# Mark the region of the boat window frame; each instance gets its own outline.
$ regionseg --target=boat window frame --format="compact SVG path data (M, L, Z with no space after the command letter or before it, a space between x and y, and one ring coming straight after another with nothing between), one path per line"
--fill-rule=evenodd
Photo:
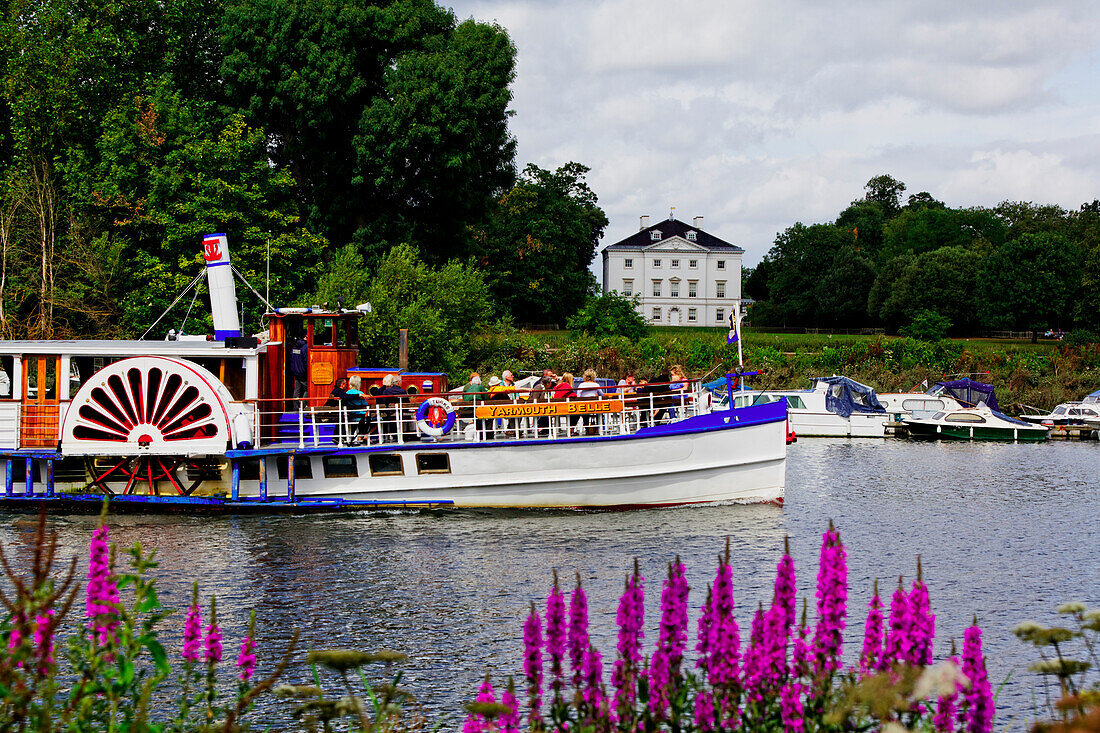
M313 478L312 459L307 455L295 455L295 480ZM288 472L287 468L288 464L288 455L278 455L276 458L276 475L279 480L283 481L287 480Z
M397 452L388 452L386 453L374 453L368 454L368 467L372 477L381 476L404 476L405 474L403 457L401 453ZM383 459L396 459L399 470L390 470L376 469L375 464L376 461L380 461Z
M947 415L944 419L945 422L955 424L968 424L973 425L987 423L986 419L980 415L972 413L955 412Z
M325 478L356 478L359 476L358 465L355 455L343 455L336 454L322 456L322 471ZM340 470L335 466L331 465L338 460L342 464L346 461L350 469L346 470Z
M418 475L440 475L451 474L451 468L449 460L449 454L445 452L431 452L427 453L415 453L415 461ZM445 469L437 468L427 468L422 465L422 459L436 459L441 457L446 465Z

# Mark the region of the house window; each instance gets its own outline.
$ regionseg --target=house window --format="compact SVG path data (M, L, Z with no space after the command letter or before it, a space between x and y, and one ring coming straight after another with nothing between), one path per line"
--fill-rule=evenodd
M373 476L404 475L401 454L391 453L387 454L369 454L368 459L369 465L372 477Z
M652 295L655 297L661 297L661 280L652 280Z
M625 258L624 261L624 268L628 269L632 269L633 265L633 259L631 258Z
M717 269L722 270L726 269L725 268L725 264L726 264L725 260L717 260Z
M719 281L715 283L716 287L716 298L726 298L725 289L726 283L723 281Z
M690 268L694 269L698 267L698 260L694 259L690 259L689 262L689 268Z
M661 236L662 236L660 231L655 230L651 232L651 241L657 241L661 240Z
M653 267L656 268L660 268L662 264L662 260L660 259L654 259L653 262Z
M720 308L716 310L716 321L721 324L725 321L725 310Z
M696 241L697 237L697 235L695 231L687 231L686 236L687 240L692 241Z
M688 322L697 322L697 308L688 308Z
M322 457L322 462L325 478L357 477L358 473L356 459L355 455L328 455Z
M672 259L670 263L670 267L673 268L679 268L680 264L678 263L680 263L679 259Z
M688 297L693 298L697 297L697 281L692 280L688 282Z
M670 282L670 297L677 298L679 297L679 282Z
M623 287L622 291L625 296L633 296L633 280L629 279L623 279Z
M661 320L661 307L654 307L652 310L652 321L657 322Z

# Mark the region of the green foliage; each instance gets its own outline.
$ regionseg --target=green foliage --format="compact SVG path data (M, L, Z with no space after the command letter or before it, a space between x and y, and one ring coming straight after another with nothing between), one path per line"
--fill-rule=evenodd
M1056 730L1092 730L1087 724L1089 717L1100 720L1100 615L1100 609L1089 609L1083 602L1069 602L1059 606L1056 611L1068 621L1068 625L1048 626L1032 621L1021 622L1012 631L1022 642L1030 644L1038 650L1040 659L1029 666L1030 671L1042 677L1045 694L1046 710L1050 722L1036 727L1039 731ZM1051 694L1051 681L1057 685L1056 694Z
M1060 324L1069 312L1080 281L1079 269L1080 255L1079 248L1063 235L1046 232L1039 234L1026 233L1008 241L992 252L985 262L979 284L985 321L994 327L1035 329Z
M504 311L520 322L563 325L583 305L588 294L595 286L595 280L588 268L608 220L584 179L589 169L581 164L571 162L551 172L529 164L518 184L498 201L483 232L479 235L476 256Z
M1100 343L1100 334L1087 329L1080 328L1072 331L1065 335L1063 341L1067 344L1077 346L1081 346Z
M899 332L902 336L906 336L917 340L933 342L938 341L945 337L951 325L948 318L934 311L926 309L918 312L908 326L903 327Z
M393 364L398 362L398 330L404 328L409 330L409 368L458 372L464 367L471 348L471 335L489 323L492 311L491 300L482 273L474 267L454 262L435 269L422 261L416 248L408 245L396 246L380 260L371 278L367 296L374 309L359 329L361 345L372 361Z
M630 299L613 291L608 293L589 297L581 309L568 320L568 327L573 330L598 337L618 335L633 340L643 338L648 330L645 319L637 310L639 300L637 295Z

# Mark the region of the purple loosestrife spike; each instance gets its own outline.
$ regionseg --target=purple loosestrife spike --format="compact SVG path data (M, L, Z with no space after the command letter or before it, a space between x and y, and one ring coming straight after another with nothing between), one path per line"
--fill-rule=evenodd
M529 713L529 724L533 727L541 724L540 710L541 702L543 669L542 654L542 627L541 620L532 602L530 614L524 626L524 645L525 649L524 664L524 671L527 681Z
M514 684L513 678L509 677L508 685L502 696L501 700L502 704L509 708L510 711L500 716L499 721L502 733L520 733L520 724L519 703L515 695Z
M918 554L918 571L909 594L910 639L911 643L907 660L913 666L928 666L932 664L935 629L935 615L931 613L930 601L927 588L923 581L920 557Z
M807 600L803 597L803 606L800 625L792 647L792 666L791 673L794 678L808 678L811 673L812 650L807 640L809 631L807 624Z
M697 694L694 709L694 720L697 730L706 732L715 730L715 712L713 700L709 694L704 690L700 690Z
M612 668L611 682L616 688L614 703L615 711L620 712L633 710L636 697L636 683L642 657L641 650L641 641L644 635L644 592L643 579L639 573L636 559L634 575L627 577L626 586L618 607L617 622L619 629L617 648L618 656Z
M757 702L763 699L764 692L762 684L766 662L766 651L763 644L763 633L764 617L762 606L758 606L752 622L748 645L744 653L742 671L743 685L747 698L753 702Z
M796 682L785 684L780 692L781 716L785 733L801 733L805 730L804 717L804 710L802 700L802 685Z
M846 552L838 532L834 529L830 519L830 528L823 536L816 593L818 617L814 638L815 670L818 674L827 674L839 669L846 618L847 584Z
M223 653L222 636L222 632L217 624L216 609L216 598L212 596L211 603L211 610L210 623L206 630L205 645L205 660L208 664L212 665L221 661Z
M710 649L710 642L713 623L713 584L708 589L706 600L701 611L697 626L697 642L696 649L697 655L696 668L709 669Z
M796 614L796 597L797 591L795 570L793 559L790 554L789 543L789 538L785 537L784 544L785 552L777 566L777 571L774 589L774 603L783 609L783 621L787 630L794 626Z
M189 608L185 617L182 648L181 653L185 661L192 662L199 662L202 657L202 615L197 601L198 587L196 581L193 586L192 604Z
M240 670L240 680L243 682L248 682L254 674L258 661L254 651L256 647L255 642L255 610L253 610L250 615L249 625L247 634L241 642L240 651L237 660L237 665Z
M569 610L568 649L573 675L574 686L579 687L581 683L581 669L583 656L589 644L587 598L581 584L579 572L576 578L577 584L571 596Z
M657 646L668 653L670 674L678 678L680 665L687 643L688 608L687 603L690 589L687 583L683 565L678 556L674 563L670 564L668 577L663 586L660 628Z
M109 532L106 525L101 525L94 531L89 547L89 565L87 589L86 614L90 621L89 625L91 641L101 646L112 642L119 622L117 616L118 612L119 598L116 582L112 576L111 564L111 552L109 542Z
M560 700L564 686L563 673L563 663L566 650L567 624L564 597L560 590L556 570L553 574L553 585L547 601L546 612L546 651L549 658L551 679L550 686L553 691L555 701Z
M470 714L467 718L463 727L463 733L481 733L494 730L494 726L483 716L479 714ZM496 695L487 673L479 689L476 699L476 703L483 703L496 704Z
M56 611L48 608L43 614L36 614L33 640L35 649L35 654L40 674L46 674L50 665L54 664L53 651L53 636L55 628L55 621ZM13 628L13 636L15 632Z
M888 669L892 664L900 662L904 663L908 662L911 645L911 620L909 610L909 601L903 586L903 578L899 576L898 586L893 595L891 605L883 655L881 660L880 669Z
M933 717L933 723L935 730L939 733L954 733L957 723L958 708L957 710L958 691L939 697L937 701L936 711ZM957 656L952 655L949 660L958 667L959 661Z
M669 704L669 690L671 679L670 664L667 651L659 646L651 656L649 670L649 708L652 719L660 722L666 718Z
M590 645L583 654L582 667L582 698L592 715L595 715L604 703L602 674L602 659L599 651Z
M975 623L965 631L964 636L962 663L962 671L971 684L965 694L967 705L965 720L965 733L991 733L993 725L994 711L991 685L988 680L982 648L982 633Z
M865 623L864 638L860 661L860 671L864 673L878 668L878 663L882 654L883 634L883 620L882 604L878 588L877 578L874 582L873 596L868 606L868 615Z
M741 659L740 638L740 630L734 616L734 604L732 580L732 568L728 561L728 538L726 557L720 562L713 585L713 596L711 600L711 617L709 631L708 681L714 686L729 686L736 682Z

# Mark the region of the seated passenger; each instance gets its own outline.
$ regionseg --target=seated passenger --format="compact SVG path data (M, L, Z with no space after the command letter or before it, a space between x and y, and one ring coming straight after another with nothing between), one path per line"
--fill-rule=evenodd
M360 437L367 434L367 418L369 406L365 393L361 390L361 378L357 375L347 379L348 387L341 400L346 411L346 424L348 428L347 438L350 439L354 436Z
M379 431L384 441L388 433L396 437L400 429L396 408L401 402L401 398L407 396L407 392L401 388L397 375L393 374L387 374L382 379L383 388L376 400L377 404L381 406Z

